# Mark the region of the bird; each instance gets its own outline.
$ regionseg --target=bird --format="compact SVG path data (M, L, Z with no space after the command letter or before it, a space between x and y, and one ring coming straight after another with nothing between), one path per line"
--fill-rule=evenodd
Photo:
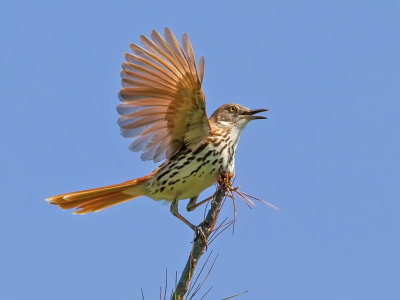
M202 55L197 64L191 42L187 34L183 34L180 44L170 28L165 28L163 37L157 30L151 30L150 38L140 35L141 46L134 43L130 44L131 53L126 53L121 72L122 87L119 92L120 103L117 107L117 111L120 115L118 122L123 137L132 139L129 149L135 152L142 152L141 160L165 161L148 175L117 184L53 196L45 200L64 209L76 209L73 214L83 214L99 211L109 207L141 196L145 196L154 200L164 200L171 203L169 211L195 231L196 227L180 214L178 208L178 200L189 199L186 209L191 211L211 199L211 197L198 202L200 193L215 183L222 174L234 174L235 155L240 135L250 121L267 118L258 114L269 109L250 109L238 104L233 103L221 105L208 119L202 87L205 63Z

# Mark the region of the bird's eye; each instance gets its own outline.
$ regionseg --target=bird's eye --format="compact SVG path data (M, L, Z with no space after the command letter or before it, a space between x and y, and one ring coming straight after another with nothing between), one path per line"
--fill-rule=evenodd
M229 109L230 112L234 112L238 109L234 106L230 106Z

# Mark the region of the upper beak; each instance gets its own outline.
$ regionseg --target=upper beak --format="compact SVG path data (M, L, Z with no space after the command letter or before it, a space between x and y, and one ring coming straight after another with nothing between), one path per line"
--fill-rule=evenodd
M243 112L240 114L245 115L246 115L248 119L252 120L259 119L267 119L267 117L263 116L253 116L256 114L261 112L268 111L268 109L255 109L245 112Z

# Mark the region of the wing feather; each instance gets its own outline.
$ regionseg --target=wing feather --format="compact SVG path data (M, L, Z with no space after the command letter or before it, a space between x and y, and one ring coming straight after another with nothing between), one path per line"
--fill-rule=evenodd
M179 82L180 78L177 73L173 70L172 66L168 65L165 66L160 64L157 56L154 55L134 44L130 44L131 48L133 52L137 55L135 58L136 62L137 60L138 65L141 65L166 76L166 77L163 78L169 78L175 81L175 82Z
M159 71L156 67L155 69L151 64L145 64L141 63L141 59L137 58L137 56L134 60L133 55L132 55L128 53L124 56L126 57L128 62L124 62L122 65L124 71L124 69L132 70L136 70L142 73L147 75L156 77L164 81L173 85L175 85L179 82L179 78L177 79L171 77L163 71Z
M149 125L158 121L159 121L163 120L163 116L157 115L153 115L151 116L147 116L140 118L135 118L129 119L120 117L119 121L119 125L120 125L122 129L130 129L137 128Z
M171 84L162 79L156 77L152 77L146 74L141 73L133 71L128 70L130 69L125 69L123 73L121 75L123 82L124 83L129 83L129 80L133 80L135 81L140 80L141 82L151 84L156 83L157 85L161 85L166 88L169 89L175 90L177 88Z
M189 38L187 34L185 32L182 37L182 42L184 49L184 53L185 53L187 60L188 58L190 69L191 67L192 74L197 74L196 62L193 49Z
M172 51L170 56L167 52L170 52L170 49L166 48L164 43L161 41L161 46L157 45L146 37L145 36L141 36L141 41L142 43L149 52L153 54L161 57L165 59L164 63L174 67L182 76L186 73L184 69L181 65L176 63L173 52ZM168 51L166 52L163 49L163 48Z
M119 104L117 107L117 112L121 115L126 115L138 110L143 109L143 106L149 107L150 106L168 106L170 102L170 101L164 99L150 98L149 99L137 100L133 102Z
M204 82L203 81L204 72L205 64L204 58L202 55L199 60L199 64L198 62L199 68L199 75L200 83Z
M134 44L130 44L131 48L133 52L137 55L138 60L139 60L144 64L146 64L150 66L159 71L164 73L172 78L176 78L176 80L179 80L180 78L179 74L175 71L177 71L175 67L162 59L162 58Z
M121 128L121 134L125 137L134 138L129 150L143 152L141 159L146 160L152 160L156 162L172 156L184 146L193 147L209 135L211 130L205 108L205 100L201 86L204 72L204 60L202 56L197 67L193 49L187 34L182 35L182 47L173 33L167 27L164 32L165 39L155 29L151 33L151 39L145 36L139 37L143 47L133 44L129 44L133 54L125 53L126 62L122 63L121 77L122 81L122 88L119 93L119 97L122 103L117 106L117 111L121 116L118 122Z
M165 28L164 34L168 43L174 52L175 56L180 63L184 68L186 73L191 73L189 66L189 65L182 49L180 46L178 41L173 33L167 28ZM191 76L188 78L193 79Z
M180 71L182 75L186 73L184 69L183 70L181 65L176 63L176 55L169 44L165 41L165 40L157 31L153 30L151 34L151 36L155 43L159 48L163 49L164 52L168 53L169 59Z

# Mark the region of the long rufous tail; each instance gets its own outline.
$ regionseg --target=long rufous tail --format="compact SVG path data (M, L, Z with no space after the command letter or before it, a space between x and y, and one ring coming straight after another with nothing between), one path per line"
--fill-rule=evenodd
M146 183L152 174L136 179L113 185L69 193L53 196L46 199L47 201L64 209L76 208L77 210L73 214L85 214L89 212L95 212L120 203L136 198L145 194L146 192Z

